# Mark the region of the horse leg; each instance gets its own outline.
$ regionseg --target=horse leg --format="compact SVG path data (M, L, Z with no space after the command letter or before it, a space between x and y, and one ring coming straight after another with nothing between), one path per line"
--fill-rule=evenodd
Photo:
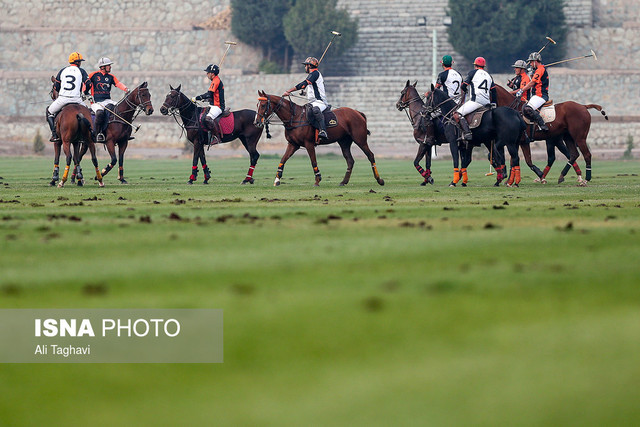
M300 147L292 144L288 143L286 150L284 154L279 163L276 177L274 181L274 186L280 186L281 180L283 173L284 166L286 162Z
M118 179L121 183L122 184L128 184L124 177L124 154L128 145L128 141L124 141L119 144L118 155L119 153L118 160L119 166L118 175Z
M66 159L66 164L61 181L58 184L58 188L63 188L68 178L70 167L72 157L71 153L70 144L68 141L63 141L62 146Z
M243 184L249 183L252 184L254 183L253 173L254 173L257 162L260 156L257 150L257 140L253 139L250 143L244 135L239 137L248 153L250 157L250 166L246 176L242 183Z
M510 160L511 172L509 180L508 186L513 186L518 187L521 181L521 173L518 154L519 144L515 143L511 144L507 144L507 149L510 155Z
M566 175L571 167L577 168L578 178L578 182L581 183L583 182L579 168L576 161L579 155L576 145L573 139L568 135L564 135L564 142L565 142L569 152L569 159L567 165L564 167L558 180L558 183L562 183L564 180Z
M433 179L431 176L431 171L428 164L425 164L426 170L421 167L420 162L424 156L425 158L427 151L430 147L426 144L418 144L418 151L414 160L414 166L418 172L425 180L419 185L424 186L428 183L433 183Z
M49 184L51 186L55 186L57 182L59 179L59 161L62 143L60 142L55 142L54 145L54 167L53 172L52 179Z
M453 163L453 178L449 186L454 188L461 179L462 179L462 175L460 169L460 163L459 159L462 159L463 155L461 150L456 139L449 142L449 146L452 157Z
M104 188L104 184L101 172L99 166L98 160L97 160L95 144L94 143L90 143L88 148L89 148L91 156L92 162L95 168L96 175L95 179L98 180L99 186Z
M377 167L374 154L370 149L367 143L366 127L364 131L364 136L356 136L352 135L353 140L360 148L366 156L370 162L372 170L374 177L379 185L384 186L384 180L380 176Z
M209 184L209 181L211 177L211 173L209 167L208 169L205 153L204 146L204 144L200 154L200 163L202 167L203 171L204 179L203 184Z
M84 178L80 164L82 156L88 148L86 144L82 143L78 143L73 145L74 174L76 175L77 182L77 186L83 186L85 182Z
M201 136L198 134L194 139L193 143L194 145L194 149L192 161L192 172L188 180L188 184L192 184L197 180L198 168L198 162L200 158L200 150L204 150L203 143L201 140Z
M339 144L342 151L343 156L347 164L347 169L345 175L343 179L339 185L342 186L348 184L352 171L354 163L354 159L351 152L350 147L351 149L352 140L348 137L338 141L338 145Z
M534 164L533 165L530 146L529 142L520 144L520 148L523 154L525 161L528 166L538 177L533 182L539 182L542 177L543 172Z
M103 178L117 163L117 158L115 152L115 142L112 138L108 138L106 143L106 147L108 152L110 156L110 163L101 171Z
M322 177L318 167L315 149L315 141L305 142L305 147L308 153L311 164L315 177L314 186L318 186L322 179Z
M576 159L571 164L571 165L567 164L564 169L565 173L566 174L571 166L573 167L576 173L577 177L578 184L581 186L586 186L586 180L582 178L582 173ZM572 141L568 145L572 145L577 150L578 145L570 134L565 134L564 139L566 141ZM588 155L589 159L587 164L590 169L591 155L590 151L586 147L586 154ZM587 158L586 157L583 152L583 157ZM582 151L582 148L579 150Z

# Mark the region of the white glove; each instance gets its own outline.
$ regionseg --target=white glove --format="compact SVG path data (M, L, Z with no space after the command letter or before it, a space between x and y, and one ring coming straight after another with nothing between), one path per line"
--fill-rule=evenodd
M523 92L521 89L516 92L516 97L518 98L522 96Z

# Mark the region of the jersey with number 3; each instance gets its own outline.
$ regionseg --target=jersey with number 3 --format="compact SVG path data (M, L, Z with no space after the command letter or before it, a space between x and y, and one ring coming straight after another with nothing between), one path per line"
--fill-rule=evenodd
M83 90L83 85L89 80L86 71L76 66L71 65L61 69L56 78L60 83L59 96L80 98Z
M469 99L483 105L486 105L490 103L490 91L493 84L493 80L489 73L481 69L473 69L468 75L464 83L466 92L470 88L470 95Z

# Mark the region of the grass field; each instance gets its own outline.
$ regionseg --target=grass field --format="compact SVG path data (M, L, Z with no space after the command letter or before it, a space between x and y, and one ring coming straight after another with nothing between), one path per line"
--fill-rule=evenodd
M207 365L171 364L0 364L0 425L538 425L638 425L640 419L640 162L595 162L593 180L587 188L577 187L573 177L563 184L533 185L533 174L526 170L521 188L492 188L494 177L485 177L487 162L472 163L469 188L449 188L450 162L435 162L435 186L422 187L410 160L380 160L377 165L387 185L377 186L365 159L358 159L349 186L338 187L346 166L340 157L319 157L322 185L315 189L308 159L301 154L287 163L282 187L272 187L278 159L260 158L254 186L240 186L248 165L248 159L211 159L213 184L188 186L189 160L129 160L125 169L130 186L118 185L113 171L102 189L90 181L86 187L49 188L50 158L0 158L0 308L220 308L224 310L224 363ZM550 174L554 182L561 166L557 165Z

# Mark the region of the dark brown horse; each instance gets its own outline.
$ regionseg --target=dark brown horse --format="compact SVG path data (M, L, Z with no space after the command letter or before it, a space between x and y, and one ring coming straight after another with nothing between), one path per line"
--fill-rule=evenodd
M104 186L101 174L99 170L92 130L91 119L91 112L85 105L77 104L66 104L56 117L55 124L57 133L60 137L60 141L54 143L54 169L52 179L49 185L54 186L59 178L59 162L61 147L66 155L66 164L62 179L57 186L61 189L65 184L68 178L72 157L74 162L74 177L77 181L78 186L84 185L84 180L80 163L82 157L81 153L86 152L87 148L89 149L96 172L96 179L98 180L100 187ZM58 95L54 85L51 94L52 99L56 99ZM51 81L55 84L55 79L52 75ZM71 146L73 146L73 154L71 151Z
M205 109L199 107L180 91L181 85L176 88L171 87L160 110L163 115L174 114L174 119L178 113L182 121L181 127L185 130L189 141L193 143L194 147L192 170L188 183L192 184L197 179L198 167L198 160L202 164L204 176L204 184L208 184L211 175L206 163L204 147L208 142L207 132L203 127L200 120ZM222 143L230 142L236 139L240 140L250 156L250 167L242 184L254 183L253 174L258 160L260 156L257 150L257 145L263 130L253 125L253 121L256 111L245 109L232 112L234 124L232 132L223 134Z
M269 122L270 117L274 114L278 116L284 125L288 145L279 165L274 183L275 187L280 184L285 163L299 148L304 147L308 152L315 176L315 186L318 186L322 178L317 163L315 150L316 144L316 130L312 127L307 119L306 108L294 103L289 99L274 95L268 95L263 91L259 91L258 111L255 118L255 125L261 127ZM353 142L358 145L370 161L375 179L380 185L384 185L384 181L379 175L375 161L375 157L368 146L367 138L370 133L367 128L366 116L362 113L347 107L343 107L333 110L337 120L337 126L327 128L328 139L319 141L319 144L324 145L336 142L340 145L344 157L347 163L347 171L340 185L345 185L349 182L354 163L350 148Z
M132 131L132 123L140 112L144 111L147 116L153 114L153 108L151 102L151 96L147 87L146 81L125 95L115 106L106 107L105 109L116 113L109 113L109 119L104 143L110 155L111 159L110 163L102 170L102 175L105 175L119 162L118 180L123 184L127 184L123 173L124 154L127 148ZM119 155L117 159L115 151L116 144L119 149Z
M545 140L552 144L558 144L558 139L563 139L569 151L569 160L558 179L558 183L563 182L567 172L573 166L578 176L578 185L586 185L586 182L591 180L591 154L586 141L592 119L588 109L596 109L608 120L607 116L600 105L594 104L583 105L572 101L555 104L556 118L548 124L550 131L535 130L530 132L529 138L533 140ZM524 103L499 85L495 85L497 96L497 105L506 106L521 112ZM579 155L578 148L586 161L586 179L582 179L582 173L576 162ZM530 161L530 154L527 163Z

